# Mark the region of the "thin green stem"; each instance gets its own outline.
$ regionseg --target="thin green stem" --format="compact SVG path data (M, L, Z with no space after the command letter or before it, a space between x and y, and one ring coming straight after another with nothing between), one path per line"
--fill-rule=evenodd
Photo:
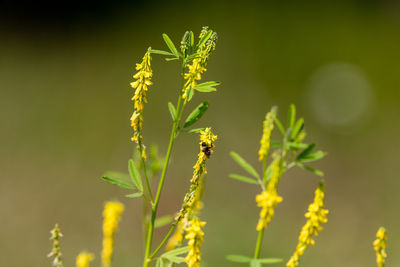
M157 253L163 246L169 238L176 228L177 227L177 223L174 223L171 227L170 229L162 241L159 245L151 255L150 258L153 258Z
M181 115L185 106L185 104L181 108L182 96L182 90L184 87L184 74L186 66L184 62L182 65L182 74L181 72L182 80L182 88L179 95L176 112L180 115L174 119L173 125L171 130L169 143L161 175L154 202L152 204L152 211L151 218L147 235L145 253L143 267L148 267L150 263L152 258L150 255L155 222L158 206L161 194L165 180L167 170L173 146L176 135L180 122Z
M259 231L257 240L256 247L254 255L254 259L258 259L260 255L261 248L263 239L264 231L265 228L263 228L263 229Z

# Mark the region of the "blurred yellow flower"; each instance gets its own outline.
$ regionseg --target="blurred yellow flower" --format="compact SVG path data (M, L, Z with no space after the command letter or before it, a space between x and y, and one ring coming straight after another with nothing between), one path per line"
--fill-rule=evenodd
M326 214L328 214L328 210L324 209L324 184L321 182L315 192L314 202L308 206L308 212L304 215L308 219L306 223L303 227L300 234L298 244L294 253L286 265L288 267L294 267L298 265L300 256L304 253L308 245L314 245L315 241L311 238L314 236L317 236L319 231L320 231L324 228L320 225L327 222Z
M79 253L76 259L76 267L90 267L90 263L94 258L94 254L85 252L80 252L82 253Z
M385 228L381 227L380 227L376 235L377 239L373 242L374 249L376 252L376 256L377 266L380 267L384 267L385 265L385 260L387 256L385 249L386 249L387 243L387 233Z
M109 201L105 205L103 213L104 220L103 225L103 247L101 256L102 258L102 267L109 267L111 264L111 260L113 252L114 244L114 240L115 234L118 228L118 224L122 213L124 209L124 205L119 202L114 202Z

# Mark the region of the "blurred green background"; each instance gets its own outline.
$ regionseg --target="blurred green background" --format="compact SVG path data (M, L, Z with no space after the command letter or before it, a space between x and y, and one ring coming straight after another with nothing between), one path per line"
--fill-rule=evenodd
M190 29L197 33L206 24L219 33L217 48L210 60L204 80L219 80L223 83L216 93L204 95L197 93L191 103L191 108L206 98L210 103L210 109L196 126L211 126L219 138L212 158L209 162L202 219L207 221L203 250L204 266L241 266L225 261L225 254L253 254L257 234L255 228L259 211L254 200L259 188L228 179L229 172L243 173L229 157L229 151L234 150L256 165L262 122L271 105L278 105L283 119L290 103L296 104L300 115L306 119L307 142L316 142L319 148L330 154L314 166L325 171L327 207L330 211L328 224L302 259L301 266L375 266L375 255L371 245L378 227L382 225L388 229L388 266L400 266L400 232L398 164L399 132L400 6L397 1L325 1L313 2L291 1L205 1L100 2L54 2L6 1L1 8L0 37L0 171L0 267L51 266L46 256L50 250L49 230L58 222L64 234L61 244L66 266L73 266L76 254L84 249L96 253L95 266L99 264L101 245L102 206L106 200L119 199L126 205L116 243L115 266L141 266L140 202L123 198L126 192L102 182L99 177L107 170L126 171L128 159L132 153L130 118L132 108L130 83L136 62L140 61L148 46L165 50L161 35L164 31L178 44L184 31ZM265 234L262 256L289 258L295 247L307 207L320 178L299 169L289 171L282 181L279 191L285 200L277 207L275 217ZM167 62L157 55L153 57L154 84L148 94L149 102L145 109L144 135L146 144L158 143L161 153L165 153L171 124L166 101L175 102L179 85L179 65L175 62ZM198 150L198 136L181 134L175 146L160 209L160 215L172 214L178 210L189 183Z

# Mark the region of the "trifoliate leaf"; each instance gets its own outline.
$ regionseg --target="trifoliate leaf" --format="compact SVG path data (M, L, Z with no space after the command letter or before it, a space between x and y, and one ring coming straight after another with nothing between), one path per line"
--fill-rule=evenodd
M200 119L207 110L209 106L209 104L206 100L205 102L203 102L194 109L189 115L186 120L184 124L184 128L186 128L192 125Z
M259 175L253 167L243 159L240 155L235 152L231 151L233 152L230 152L231 157L245 170L250 174L254 176L254 177L259 179L260 177Z
M131 180L140 192L143 192L143 186L140 173L139 172L132 159L130 159L128 163L128 168Z
M303 162L312 162L318 160L322 158L327 154L322 151L317 151L317 152L304 156L300 158L296 158L296 161Z
M244 182L252 184L258 184L260 183L252 178L246 177L241 175L235 174L229 174L229 176L230 178L238 180Z
M217 86L221 84L220 82L210 81L211 82L200 83L202 84L198 84L193 88L200 92L212 92L217 90L213 87L216 86Z
M297 156L296 160L299 160L304 157L308 155L314 150L316 145L315 144L311 144L309 145Z
M171 256L175 256L183 254L188 252L189 250L188 246L186 246L184 247L176 248L176 249L168 251L161 255L161 257L166 258Z

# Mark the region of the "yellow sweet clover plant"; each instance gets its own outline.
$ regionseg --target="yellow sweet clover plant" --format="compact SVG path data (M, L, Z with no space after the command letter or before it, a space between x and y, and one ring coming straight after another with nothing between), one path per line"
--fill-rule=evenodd
M284 199L278 194L279 183L284 173L291 168L296 166L322 176L322 172L311 167L305 164L324 158L325 153L321 151L314 151L316 144L307 144L303 142L305 137L304 122L303 118L296 119L296 110L294 105L290 105L286 129L277 117L277 108L273 107L266 115L263 125L263 131L258 154L259 159L262 163L262 171L261 175L244 159L237 152L231 152L231 158L253 177L249 177L237 174L230 174L229 177L247 183L259 185L262 191L256 196L257 206L261 208L257 225L255 227L258 232L258 236L255 251L253 257L241 255L228 255L227 258L230 261L250 264L250 266L260 266L264 264L278 263L284 259L274 258L260 258L264 232L273 218L275 213L275 208ZM275 127L278 128L282 136L282 142L271 142L272 133ZM270 153L272 156L269 165L268 164ZM275 150L271 153L271 148Z
M199 267L202 259L201 247L204 240L204 228L207 222L200 220L200 212L203 207L202 197L204 188L204 180L207 173L206 162L212 156L217 137L209 127L190 129L207 111L209 104L205 101L199 104L183 119L187 105L191 102L196 91L204 93L215 91L220 82L213 81L201 82L206 71L209 59L216 46L217 33L207 27L203 27L196 42L193 31L186 31L181 39L179 51L166 33L162 35L169 51L157 50L148 48L140 62L136 64L133 80L130 84L133 91L133 110L130 121L133 132L131 139L137 148L128 163L128 173L106 172L101 178L108 183L131 191L125 197L132 199L141 198L142 202L143 240L143 267L171 267L183 263L190 267ZM322 172L307 164L322 158L326 155L321 151L315 151L315 144L308 144L304 142L306 136L303 118L297 119L295 105L290 105L286 127L278 120L278 110L275 106L265 116L258 154L258 158L261 164L259 172L236 152L231 151L231 156L251 177L231 173L229 177L243 182L260 186L260 191L255 197L255 204L259 209L259 214L255 229L258 235L253 256L231 255L226 256L228 261L248 264L252 267L259 267L265 264L280 263L284 259L276 258L261 258L264 233L274 217L276 208L284 200L279 191L279 183L286 171L294 167L298 167L323 177ZM147 153L143 138L144 106L147 101L148 88L152 85L153 72L151 66L153 55L167 56L166 61L179 61L181 68L181 86L177 91L178 95L175 105L169 102L167 106L172 119L168 146L165 156L161 157L156 146L152 145ZM159 216L158 209L174 144L180 133L199 133L199 151L190 182L189 192L185 194L180 210L174 215ZM317 235L327 221L328 210L324 209L325 186L321 181L315 192L314 201L309 206L305 216L308 220L301 230L296 248L290 259L286 263L287 267L299 266L301 256L309 245L314 245L313 237ZM125 206L119 201L110 201L105 204L103 214L103 243L100 260L103 267L111 267L114 249L115 235ZM380 228L376 234L377 238L373 244L376 255L377 267L385 266L387 234L385 228ZM52 250L48 257L54 257L53 266L62 267L63 263L59 240L62 235L57 224L51 232ZM95 257L94 253L80 252L76 258L76 267L88 267ZM166 226L170 227L158 245L154 246L153 241L156 227ZM278 129L283 138L278 142L272 141L274 129ZM159 253L164 248L165 252Z

